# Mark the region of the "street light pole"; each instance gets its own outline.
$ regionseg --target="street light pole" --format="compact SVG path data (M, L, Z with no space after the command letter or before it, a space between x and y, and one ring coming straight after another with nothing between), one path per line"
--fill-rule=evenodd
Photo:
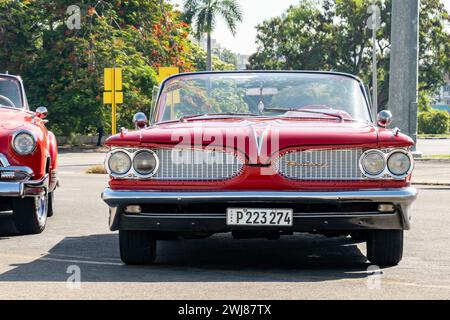
M419 4L420 0L392 0L391 38L390 67L389 92L389 106L394 115L394 124L404 133L408 135L417 141L418 74L419 36Z

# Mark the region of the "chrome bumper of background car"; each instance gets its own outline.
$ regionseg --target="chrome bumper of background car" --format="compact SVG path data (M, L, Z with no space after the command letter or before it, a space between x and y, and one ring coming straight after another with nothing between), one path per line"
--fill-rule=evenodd
M224 203L231 206L265 205L267 207L277 207L277 203L345 203L360 202L387 203L395 205L398 210L390 214L377 212L349 213L338 213L328 212L309 214L294 214L294 226L295 231L315 229L340 229L344 230L358 228L368 229L372 228L389 229L410 229L410 221L408 208L418 195L416 189L411 187L396 189L378 189L350 191L302 192L279 192L273 191L249 192L245 191L233 192L210 192L206 191L192 192L138 191L119 191L108 188L103 191L102 198L110 206L110 230L125 229L160 230L164 231L215 230L228 230L225 225L225 213L218 215L189 213L185 214L176 214L169 212L146 214L127 215L123 214L124 206L138 204L159 204L163 203L184 205L189 204L197 204Z
M37 196L42 194L46 192L48 188L49 178L46 174L42 179L36 180L31 180L16 182L18 181L0 181L0 197L18 197Z

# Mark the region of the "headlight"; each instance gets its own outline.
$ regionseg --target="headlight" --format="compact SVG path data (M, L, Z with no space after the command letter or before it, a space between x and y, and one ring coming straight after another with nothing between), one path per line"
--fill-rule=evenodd
M398 176L402 176L407 174L411 168L412 163L410 158L406 153L402 152L394 152L389 156L387 164L388 166L389 171L394 175Z
M370 150L363 155L361 159L361 166L363 170L363 173L367 174L371 176L375 176L379 175L385 170L386 164L385 158L384 154L380 151L376 150Z
M135 156L133 161L133 165L134 169L137 173L141 175L146 176L153 174L158 168L159 163L158 159L156 155L153 151L149 151L145 150L146 151L139 151Z
M130 171L131 167L131 161L130 157L126 153L122 151L120 151L113 153L109 158L108 162L108 166L111 172L112 173L118 175L123 175Z
M19 154L20 155L28 155L34 152L34 151L36 147L36 140L34 136L31 132L25 131L18 131L14 136L12 142L12 146L15 152Z

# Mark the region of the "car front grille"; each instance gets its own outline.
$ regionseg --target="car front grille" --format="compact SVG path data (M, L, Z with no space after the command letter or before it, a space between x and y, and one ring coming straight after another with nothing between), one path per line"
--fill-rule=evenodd
M160 166L158 172L151 178L157 180L163 180L200 181L218 181L230 179L236 177L243 171L244 165L244 160L233 154L218 150L186 149L152 149L157 154L160 161Z
M359 168L359 160L363 152L363 149L326 149L322 150L310 150L289 152L280 156L275 165L279 174L286 178L296 180L319 181L341 181L364 180L363 176Z

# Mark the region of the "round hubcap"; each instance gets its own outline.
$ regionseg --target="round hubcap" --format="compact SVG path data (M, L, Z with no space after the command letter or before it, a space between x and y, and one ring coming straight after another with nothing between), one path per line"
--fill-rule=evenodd
M44 225L46 221L47 217L47 196L45 195L34 198L35 199L36 215L40 225Z

